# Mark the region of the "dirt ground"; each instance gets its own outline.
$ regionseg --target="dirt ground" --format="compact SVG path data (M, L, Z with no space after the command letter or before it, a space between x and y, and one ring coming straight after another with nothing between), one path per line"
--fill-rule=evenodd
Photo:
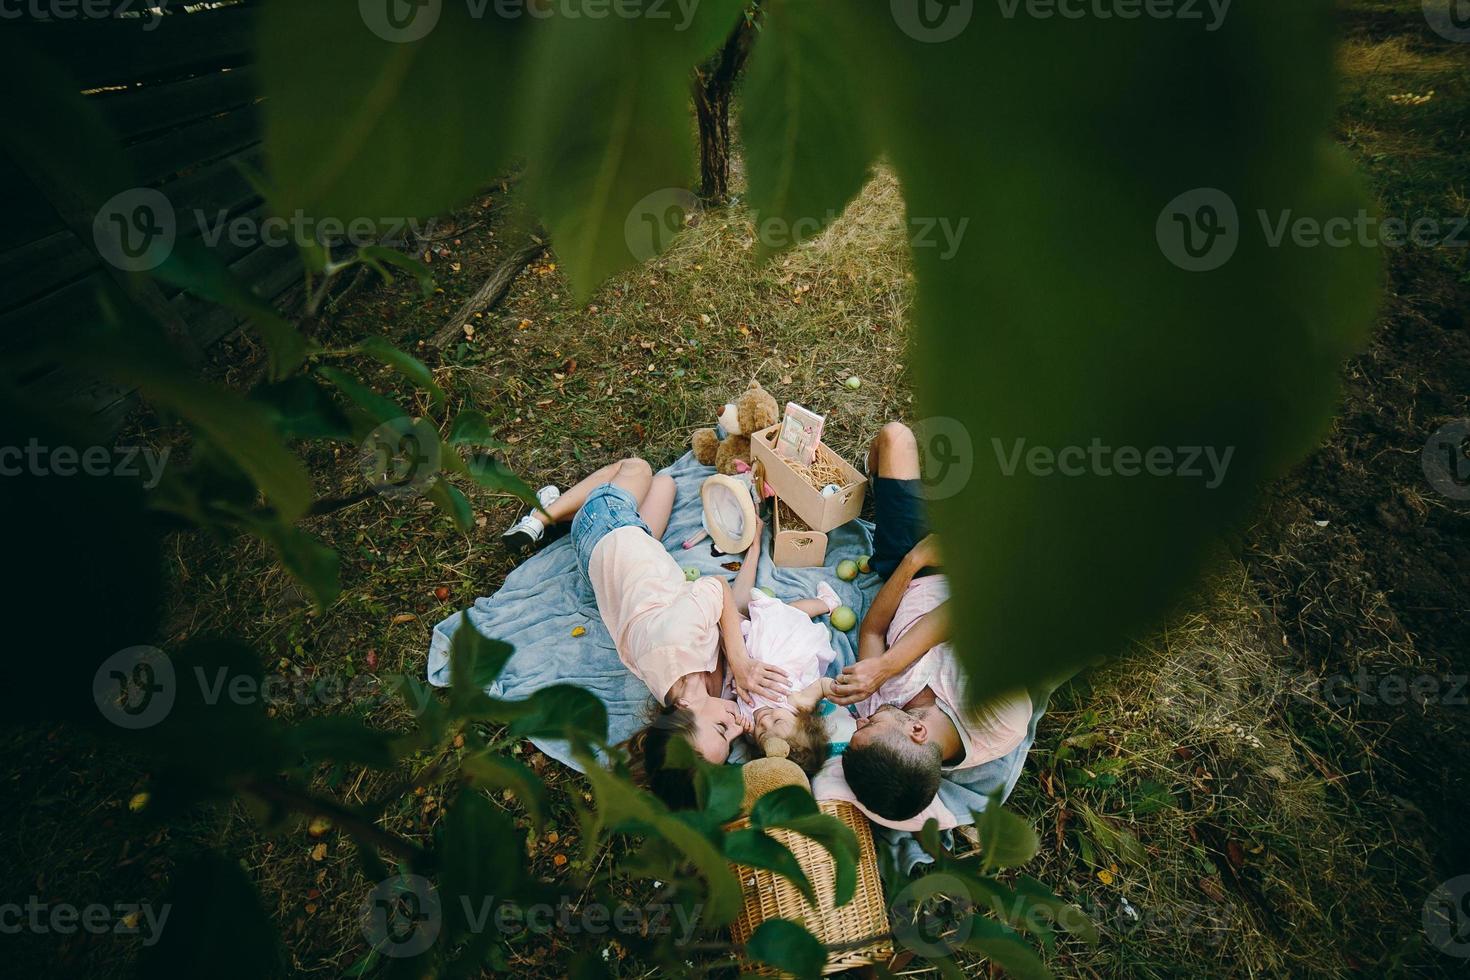
M1057 692L1011 806L1040 830L1043 851L1025 871L1089 912L1104 934L1097 947L1064 942L1046 958L1058 976L1457 975L1466 962L1437 948L1424 926L1425 899L1438 884L1470 871L1463 815L1470 807L1470 503L1439 494L1424 477L1420 449L1439 426L1470 416L1470 248L1387 249L1387 297L1370 348L1343 367L1343 407L1323 448L1267 494L1256 522L1221 548L1215 571L1188 610L1123 660L1097 665ZM771 264L757 263L748 213L740 205L700 216L663 257L604 286L588 305L574 304L550 254L524 272L505 301L442 355L420 346L518 243L514 188L497 190L438 224L426 248L440 291L425 301L408 282L365 284L308 328L326 344L377 332L426 357L453 404L486 411L511 467L532 481L566 484L602 460L635 453L665 465L753 374L775 393L827 412L830 443L853 459L885 419L914 417L904 357L910 288L899 188L881 171L832 230ZM253 873L299 971L340 977L366 950L354 918L368 884L345 837L263 832L240 805L161 827L126 806L149 783L145 767L55 730L10 735L12 801L0 817L0 874L20 895L73 904L158 900L175 859L200 845L221 848ZM424 501L376 500L310 523L343 557L344 596L319 615L256 542L182 537L174 541L167 637L223 632L252 642L271 670L294 676L422 674L431 624L496 589L513 562L493 540L519 510L512 499L466 488L483 519L465 536ZM1360 1L1344 14L1343 84L1336 135L1365 170L1386 214L1449 220L1470 215L1470 45L1452 45L1427 28L1416 0ZM585 785L527 745L512 748L550 782L553 823L528 845L538 875L608 877L631 897L649 888L618 875L619 854L607 848L584 862L566 799ZM54 975L121 976L140 939L27 933L6 938L13 961ZM563 976L578 940L555 935L505 944L497 965L526 976ZM383 821L396 832L426 838L438 823L445 784L404 799ZM349 801L367 799L399 775L333 769L317 774L319 788ZM360 485L350 446L309 457L322 496ZM214 352L220 378L246 382L261 353L243 336ZM167 443L178 435L141 415L126 440ZM614 941L606 955L617 976L647 975ZM406 723L399 708L380 704L371 718L388 727Z

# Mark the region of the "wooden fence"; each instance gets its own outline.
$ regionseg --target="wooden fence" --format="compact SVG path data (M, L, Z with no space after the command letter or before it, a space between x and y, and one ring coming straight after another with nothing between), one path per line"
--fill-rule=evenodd
M251 62L258 2L246 0L223 6L167 4L163 14L145 9L142 0L93 0L70 9L109 7L112 15L3 22L0 27L66 68L121 140L141 186L161 192L174 211L178 237L200 236L200 215L210 231L202 240L263 297L273 301L302 281L299 254L288 241L265 242L260 235L215 235L219 220L244 220L257 227L265 208L240 165L262 170L258 85ZM107 262L93 228L93 214L68 200L68 189L0 151L0 184L11 203L0 229L0 355L22 353L44 340L67 336L74 325L96 317L98 288L108 278L126 282L136 298L188 348L201 351L238 327L238 317ZM43 364L16 378L22 393L91 417L105 432L116 432L129 406L129 392L58 364Z

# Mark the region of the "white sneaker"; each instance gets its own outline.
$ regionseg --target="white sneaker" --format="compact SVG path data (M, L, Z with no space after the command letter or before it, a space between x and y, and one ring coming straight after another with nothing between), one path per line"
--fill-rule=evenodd
M546 525L532 512L528 512L502 534L502 542L509 547L520 549L530 548L540 543L546 532ZM536 491L536 496L542 509L547 508L561 496L560 490L555 485L547 485Z

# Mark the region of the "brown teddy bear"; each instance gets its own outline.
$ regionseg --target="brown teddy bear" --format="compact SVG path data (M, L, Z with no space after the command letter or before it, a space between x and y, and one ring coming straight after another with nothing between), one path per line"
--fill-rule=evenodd
M701 464L714 466L719 473L734 475L746 468L751 465L750 434L775 424L780 418L778 402L756 381L752 380L747 388L734 403L727 404L718 419L727 436L722 440L714 428L701 428L693 433L691 444L696 458Z

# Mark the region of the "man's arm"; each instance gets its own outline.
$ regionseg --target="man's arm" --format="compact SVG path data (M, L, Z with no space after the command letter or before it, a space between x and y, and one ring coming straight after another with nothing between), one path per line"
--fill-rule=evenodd
M921 568L914 559L912 550L901 562L881 588L867 612L860 627L857 656L860 661L880 656L884 653L886 646L886 635L904 595L914 576Z

